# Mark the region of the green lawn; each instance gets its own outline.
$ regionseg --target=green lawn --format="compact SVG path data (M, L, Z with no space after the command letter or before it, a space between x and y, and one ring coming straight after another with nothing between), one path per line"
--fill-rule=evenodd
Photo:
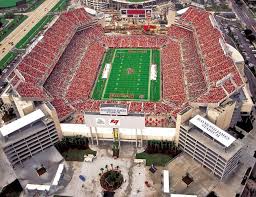
M101 69L93 92L92 97L97 100L103 99L122 100L145 100L158 101L160 98L160 54L159 50L155 49L109 49L106 54L101 65ZM156 81L150 80L150 67L152 64L156 64L158 73ZM102 79L102 73L107 63L111 64L110 74L107 79Z
M0 60L0 69L2 70L13 60L15 60L13 59L17 56L14 52L10 52L6 54L2 60Z
M5 8L16 7L16 3L22 0L0 0L0 8ZM29 6L33 6L32 7L36 6L36 7L41 4L44 0L26 0L27 5L28 4L33 4Z
M91 154L96 155L97 152L90 149L83 150L75 149L69 149L68 151L64 152L61 153L63 157L64 157L66 161L84 161L84 155L86 155Z
M146 164L147 166L151 166L153 164L157 166L165 166L172 158L170 156L163 154L158 153L154 154L149 154L144 152L142 153L137 153L136 155L136 159L146 159Z
M0 0L0 8L15 7L16 6L16 2L21 1L19 0Z
M6 20L4 16L0 16L0 21L2 22L2 26L6 26L4 25L8 24L8 20L7 19Z

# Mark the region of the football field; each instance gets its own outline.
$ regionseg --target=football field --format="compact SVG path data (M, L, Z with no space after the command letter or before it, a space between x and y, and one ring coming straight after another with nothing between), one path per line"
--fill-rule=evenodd
M98 100L131 100L158 101L160 98L160 54L159 50L155 49L120 49L109 49L104 56L99 75L93 91L92 98ZM151 80L150 76L152 71L151 66L156 65L155 69L156 73L156 80Z

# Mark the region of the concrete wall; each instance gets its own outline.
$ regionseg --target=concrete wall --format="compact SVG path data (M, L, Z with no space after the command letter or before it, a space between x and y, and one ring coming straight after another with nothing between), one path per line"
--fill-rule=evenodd
M119 136L121 141L125 141L129 140L133 141L138 139L147 140L166 140L170 141L174 140L176 133L176 129L174 128L167 128L151 127L147 127L143 129L138 129L132 128L134 129L126 128L119 128ZM61 123L60 125L61 127L63 136L71 136L80 135L88 137L98 138L100 140L109 139L113 140L113 128L101 128L89 127L84 124L71 124Z
M236 102L233 102L217 108L211 109L213 108L208 109L207 113L207 117L211 122L215 124L219 127L225 130L228 128L229 128L232 118L233 114L236 104Z

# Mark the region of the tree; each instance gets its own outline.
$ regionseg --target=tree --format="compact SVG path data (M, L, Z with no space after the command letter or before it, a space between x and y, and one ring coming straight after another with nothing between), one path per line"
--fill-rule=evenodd
M160 142L161 150L163 153L164 147L163 141Z
M15 15L13 14L15 13L9 12L8 12L3 16L7 19L13 19Z
M172 151L174 147L174 144L172 140L170 143L171 147L170 148Z
M173 141L173 145L175 149L177 147L175 141Z
M251 42L255 41L256 37L252 34L250 35L247 36L247 37Z
M249 35L252 34L252 30L248 29L245 29L244 31L245 35Z
M236 2L238 5L242 5L243 3L242 4L241 0L236 0Z

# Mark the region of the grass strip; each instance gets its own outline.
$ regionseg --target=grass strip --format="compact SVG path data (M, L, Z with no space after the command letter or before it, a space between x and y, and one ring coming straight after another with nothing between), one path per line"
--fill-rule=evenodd
M137 153L136 155L136 159L146 159L146 166L151 166L153 164L157 166L165 166L172 158L168 155L162 154L160 153L150 154L143 152L141 153Z
M17 53L11 52L7 53L4 57L4 59L3 57L1 61L0 59L0 69L3 70L8 64L14 60L17 55L15 54Z

